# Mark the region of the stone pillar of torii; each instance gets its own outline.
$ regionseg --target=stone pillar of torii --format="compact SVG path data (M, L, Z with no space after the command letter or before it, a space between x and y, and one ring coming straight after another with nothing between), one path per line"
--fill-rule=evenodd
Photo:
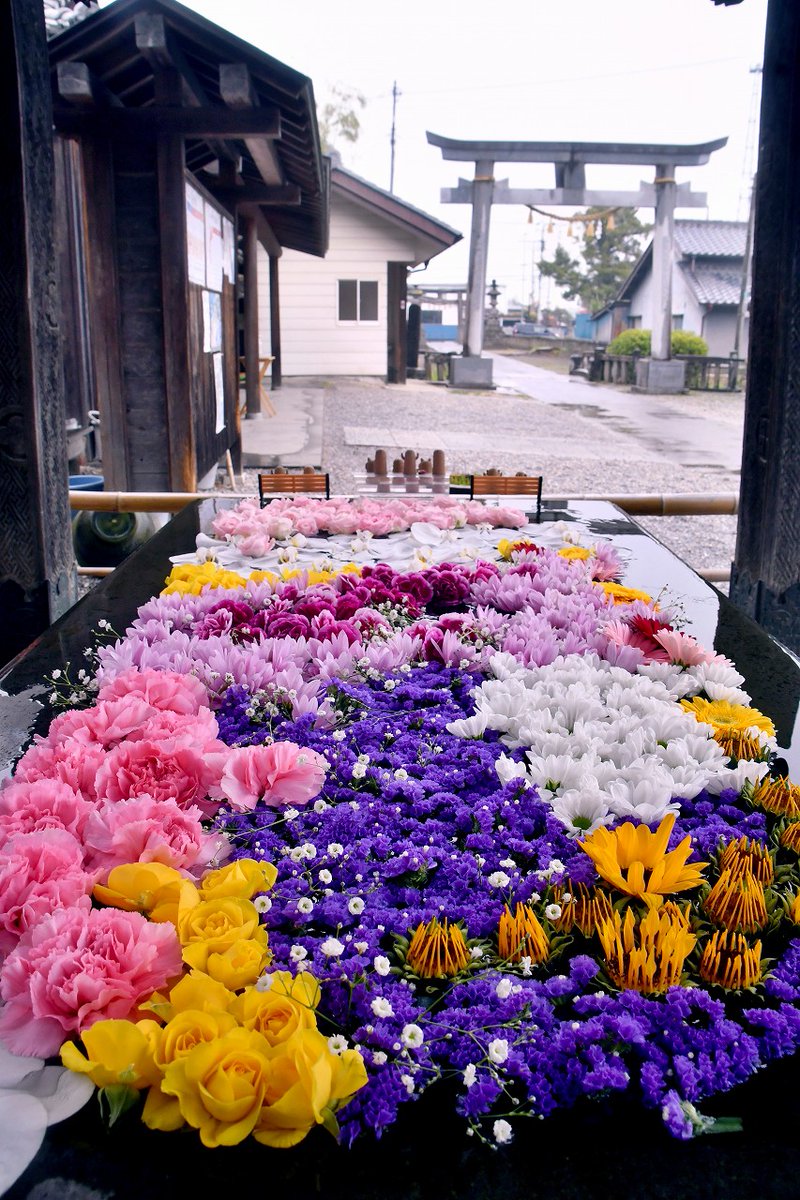
M727 142L727 137L699 145L669 145L571 142L511 142L455 140L428 132L427 141L441 150L443 159L475 163L473 180L459 179L458 187L441 189L442 203L471 204L472 212L465 332L461 364L453 360L451 382L476 386L491 385L491 360L482 359L490 218L492 204L515 204L533 207L607 207L652 208L655 212L653 236L653 312L651 354L644 383L646 390L675 391L683 389L682 364L671 362L672 286L674 215L676 207L707 207L706 194L692 191L688 183L678 184L675 177L676 168L702 165ZM653 182L641 182L637 191L591 189L586 186L586 164L655 167ZM555 188L511 188L507 180L495 179L496 163L553 163L555 170Z

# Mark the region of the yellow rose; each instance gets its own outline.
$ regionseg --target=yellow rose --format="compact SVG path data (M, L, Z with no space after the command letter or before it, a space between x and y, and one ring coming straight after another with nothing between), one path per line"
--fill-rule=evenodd
M86 1074L99 1089L121 1085L139 1090L160 1082L160 1072L155 1062L154 1050L161 1031L155 1021L145 1020L135 1023L119 1019L108 1019L97 1022L82 1033L81 1038L86 1051L85 1056L72 1041L65 1042L61 1048L61 1059L64 1066L73 1072Z
M252 1134L258 1142L278 1148L291 1147L301 1141L315 1124L334 1124L333 1116L368 1080L361 1054L351 1049L338 1056L329 1050L326 1038L315 1029L307 1029L297 1033L284 1047L284 1054L274 1060L275 1071L271 1088Z
M265 944L253 938L239 940L222 952L209 953L206 961L205 970L212 979L222 984L233 992L255 983L271 956Z
M238 1144L253 1131L259 1119L265 1098L275 1084L276 1072L268 1057L269 1047L260 1035L238 1027L214 1041L197 1045L188 1053L172 1062L166 1069L162 1089L165 1094L176 1098L183 1119L199 1131L202 1143L208 1147Z
M93 895L103 904L130 911L142 912L155 922L171 922L177 925L180 913L198 903L199 897L196 887L173 868L155 862L125 864L111 869L106 886L96 884Z
M206 873L200 884L201 896L204 900L235 896L250 900L255 894L271 889L277 877L277 869L273 864L252 859L239 859L217 870Z
M302 1029L316 1029L315 1007L319 1000L319 984L303 972L295 978L289 972L276 972L270 976L271 986L265 992L251 987L234 1000L231 1009L242 1026L260 1033L273 1048L281 1046Z
M191 967L206 972L209 955L223 953L240 941L251 940L266 953L267 933L260 925L257 911L251 901L237 897L225 897L201 902L183 913L179 921L178 932L183 948L183 958Z
M185 1009L176 1013L168 1022L164 1028L159 1030L154 1052L156 1065L159 1071L158 1087L152 1087L148 1094L142 1114L142 1120L149 1128L169 1132L180 1128L184 1122L179 1103L175 1097L164 1093L161 1089L162 1076L170 1064L187 1055L198 1045L213 1042L236 1027L236 1018L224 1011L200 1010Z

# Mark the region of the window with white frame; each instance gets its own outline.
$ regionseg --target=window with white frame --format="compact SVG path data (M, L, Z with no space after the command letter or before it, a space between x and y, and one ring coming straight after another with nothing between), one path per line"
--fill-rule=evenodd
M378 318L378 281L372 280L340 279L338 283L338 320L344 322L376 322Z

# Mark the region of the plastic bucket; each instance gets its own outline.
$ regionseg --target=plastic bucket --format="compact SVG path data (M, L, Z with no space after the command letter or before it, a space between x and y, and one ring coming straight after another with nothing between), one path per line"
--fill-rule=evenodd
M104 477L100 475L82 474L69 475L69 490L81 490L100 491L104 490Z

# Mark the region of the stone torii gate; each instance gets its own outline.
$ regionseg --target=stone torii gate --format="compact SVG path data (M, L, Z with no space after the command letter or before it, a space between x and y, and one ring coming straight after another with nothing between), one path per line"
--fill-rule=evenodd
M654 314L651 359L643 385L647 390L678 391L683 387L683 363L670 363L672 254L675 207L706 207L706 194L693 192L689 184L676 183L675 168L705 164L712 153L726 145L727 138L693 146L671 145L569 142L508 142L454 140L427 131L427 142L441 149L443 159L475 162L473 180L460 179L457 187L441 189L442 203L472 204L472 213L465 338L461 360L452 359L451 382L457 385L485 386L491 383L491 361L482 359L490 213L492 203L558 207L611 207L652 208L656 211L653 239ZM593 190L586 187L586 164L656 166L653 183L641 182L638 191ZM496 163L553 163L555 170L555 188L510 188L507 180L495 180L494 169Z

